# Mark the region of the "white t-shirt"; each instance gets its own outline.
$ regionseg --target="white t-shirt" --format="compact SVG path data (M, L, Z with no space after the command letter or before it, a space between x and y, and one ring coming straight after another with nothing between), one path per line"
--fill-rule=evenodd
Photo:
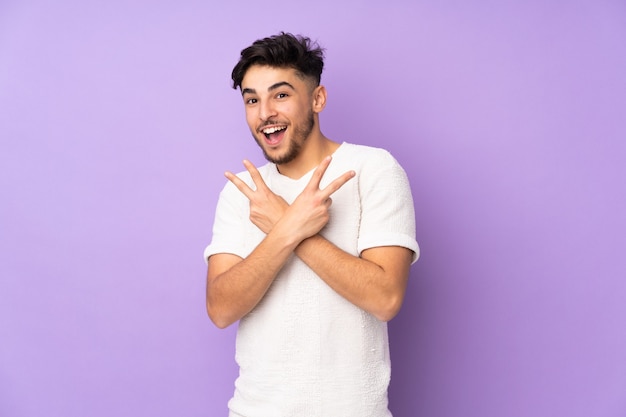
M235 383L235 394L228 404L232 414L248 417L332 417L389 417L387 390L390 379L390 366L387 325L337 294L297 257L292 255L258 305L239 322L236 343L236 360L240 368L240 374ZM357 256L365 249L382 246L403 246L414 251L413 261L418 260L419 250L415 237L415 222L413 202L407 176L395 159L386 150L358 145L343 143L336 151L321 183L322 188L348 170L354 170L357 175L331 196L330 221L319 233L346 252ZM229 181L221 192L217 207L212 242L204 251L205 260L216 253L230 253L246 258L265 236L249 219L249 200ZM296 180L281 175L271 162L258 169L270 189L291 204L309 181L313 171ZM237 175L254 188L249 174L245 171Z

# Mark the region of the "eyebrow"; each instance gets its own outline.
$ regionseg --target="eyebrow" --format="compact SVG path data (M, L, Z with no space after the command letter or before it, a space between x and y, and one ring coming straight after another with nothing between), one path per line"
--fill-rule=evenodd
M272 91L284 86L285 86L295 91L295 88L290 83L285 81L281 81L272 85L268 88L268 91ZM251 88L245 88L243 89L242 90L242 96L246 94L256 94L256 90Z

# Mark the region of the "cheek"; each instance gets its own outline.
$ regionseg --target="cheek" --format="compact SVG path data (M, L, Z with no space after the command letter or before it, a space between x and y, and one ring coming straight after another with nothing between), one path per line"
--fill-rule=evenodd
M281 103L281 105L276 107L276 110L280 119L288 119L292 121L297 119L301 114L303 109L300 103L288 102L290 103Z
M246 109L245 113L246 121L250 128L254 130L258 121L258 119L255 111L250 109Z
M304 117L312 111L313 111L314 106L312 102L304 99L297 103L297 109L294 109L297 113L299 117Z

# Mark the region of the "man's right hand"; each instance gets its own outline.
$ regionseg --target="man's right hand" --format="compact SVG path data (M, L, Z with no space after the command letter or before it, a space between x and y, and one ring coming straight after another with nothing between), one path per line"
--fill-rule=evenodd
M234 174L230 172L225 173L226 178L234 184L248 199L250 203L250 220L254 224L262 231L266 234L268 234L281 217L289 205L283 198L272 192L263 180L257 168L248 160L243 161L244 166L249 173L255 185L256 189L255 191Z

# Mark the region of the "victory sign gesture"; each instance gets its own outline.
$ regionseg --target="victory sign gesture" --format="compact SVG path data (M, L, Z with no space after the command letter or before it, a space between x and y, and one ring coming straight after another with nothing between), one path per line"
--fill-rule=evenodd
M250 201L250 220L262 231L267 234L277 226L291 232L295 241L299 242L318 233L329 221L329 209L332 203L331 195L339 189L348 181L355 176L355 171L348 171L335 179L323 189L319 188L321 181L332 159L328 155L314 171L310 180L300 195L290 205L281 197L272 192L266 184L255 166L249 161L245 160L244 165L256 187L255 191L238 177L230 172L225 173L226 178L234 184Z

